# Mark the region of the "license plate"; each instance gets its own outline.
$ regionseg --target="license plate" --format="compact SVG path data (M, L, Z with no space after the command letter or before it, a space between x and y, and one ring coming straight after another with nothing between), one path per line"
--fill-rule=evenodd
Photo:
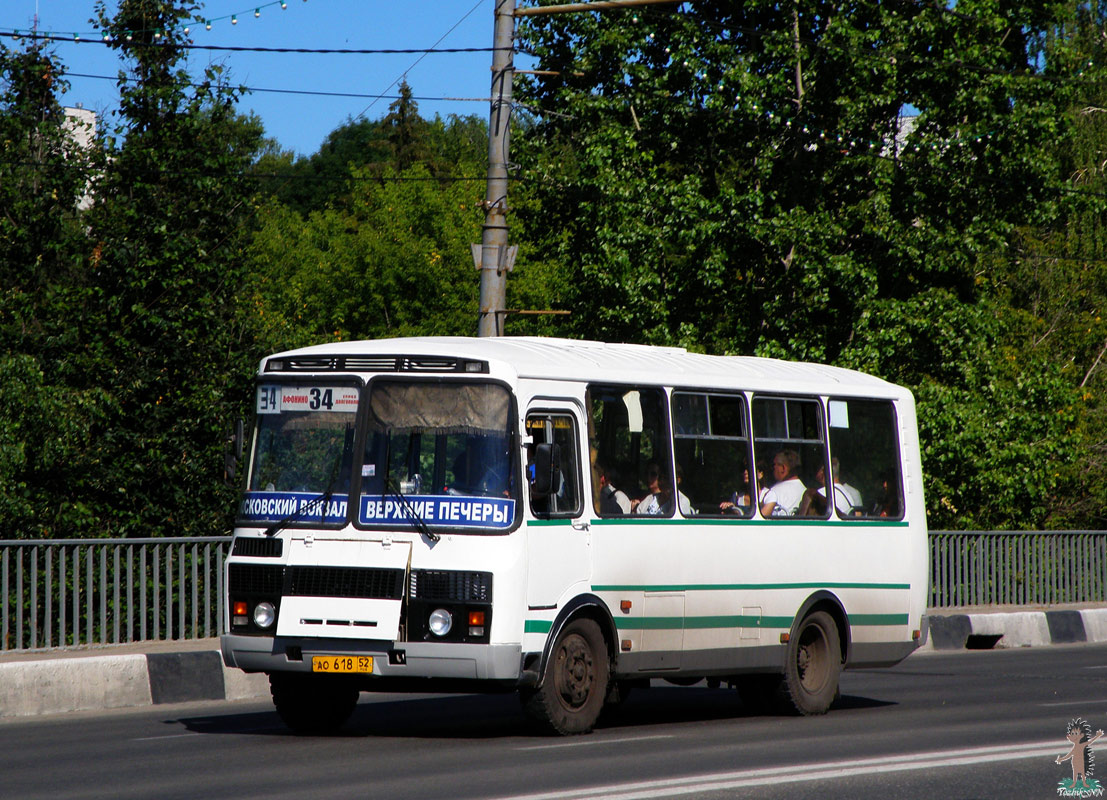
M313 656L312 661L312 671L318 673L349 674L371 674L373 670L373 657L367 656Z

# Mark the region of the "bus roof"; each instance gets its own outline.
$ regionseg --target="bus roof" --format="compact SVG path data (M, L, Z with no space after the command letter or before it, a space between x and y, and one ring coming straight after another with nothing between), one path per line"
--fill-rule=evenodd
M325 359L343 356L396 356L418 361L420 357L439 358L447 357L488 362L493 373L506 369L522 379L561 380L615 383L653 383L677 386L709 386L784 391L860 391L889 397L907 393L905 389L865 373L826 365L747 356L715 356L687 352L684 348L539 337L409 337L323 344L280 353L263 360L262 369L270 359ZM364 368L348 366L346 372L395 371L373 369L371 357Z

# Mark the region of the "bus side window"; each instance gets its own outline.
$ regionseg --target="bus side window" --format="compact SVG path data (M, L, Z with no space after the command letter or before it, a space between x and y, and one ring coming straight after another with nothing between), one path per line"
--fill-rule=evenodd
M748 428L745 398L739 395L674 391L672 398L674 450L678 468L684 475L679 488L687 495L694 513L703 515L751 517L754 511L756 497L749 468L750 461Z
M849 398L843 399L832 398L828 404L829 427L833 480L836 496L835 506L839 516L867 519L901 519L904 513L901 471L895 409L890 401Z
M589 385L586 405L590 408L589 430L590 458L594 512L599 516L620 516L630 514L673 516L681 496L673 471L666 399L663 391L657 388L630 386Z
M548 493L537 494L531 484L530 501L532 513L540 517L565 517L576 516L581 512L580 494L580 462L576 422L569 414L545 413L534 413L527 417L526 428L533 441L528 457L528 475L534 463L534 448L541 444L555 445L558 456L553 484Z
M827 473L825 429L821 402L814 398L783 398L758 396L753 399L752 410L754 445L758 479L758 504L763 515L772 518L788 518L800 516L828 517L830 512L826 492Z

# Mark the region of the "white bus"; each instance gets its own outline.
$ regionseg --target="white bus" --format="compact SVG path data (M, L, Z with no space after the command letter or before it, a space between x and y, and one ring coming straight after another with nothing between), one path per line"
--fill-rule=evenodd
M348 720L361 691L518 691L528 715L559 734L587 732L607 705L653 680L735 686L744 702L758 706L778 702L802 714L824 714L835 699L842 668L894 665L926 642L927 536L914 402L907 389L842 368L747 357L707 356L670 348L551 339L505 338L414 338L328 344L273 355L261 361L243 497L226 574L227 610L221 648L226 665L269 675L276 711L294 731L332 730Z

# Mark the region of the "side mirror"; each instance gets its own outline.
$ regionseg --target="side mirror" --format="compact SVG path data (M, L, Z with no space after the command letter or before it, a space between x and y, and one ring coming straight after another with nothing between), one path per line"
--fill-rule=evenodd
M555 492L560 484L560 446L552 443L540 443L535 446L533 462L528 466L528 474L532 495L536 497L543 497Z
M236 478L238 464L242 459L244 452L244 421L240 418L235 423L226 441L225 454L225 481L232 484Z

